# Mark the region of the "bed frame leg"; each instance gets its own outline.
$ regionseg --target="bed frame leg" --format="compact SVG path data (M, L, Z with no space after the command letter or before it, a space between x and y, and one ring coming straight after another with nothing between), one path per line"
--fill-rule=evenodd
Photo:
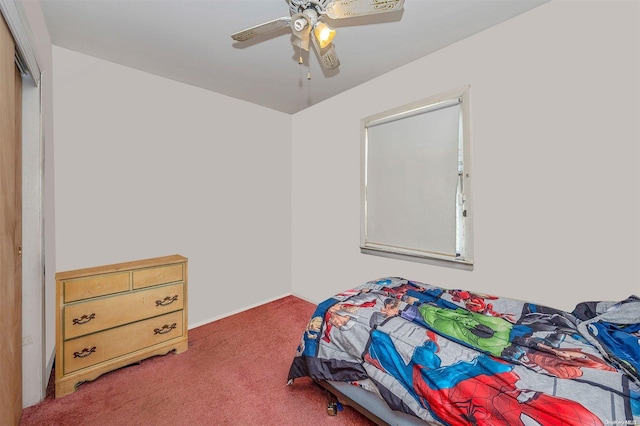
M337 414L337 404L335 403L328 403L327 408L327 414L331 416L336 416Z
M331 416L337 416L338 412L343 410L343 406L342 405L339 401L337 397L327 390L325 389L326 394L328 395L327 414Z

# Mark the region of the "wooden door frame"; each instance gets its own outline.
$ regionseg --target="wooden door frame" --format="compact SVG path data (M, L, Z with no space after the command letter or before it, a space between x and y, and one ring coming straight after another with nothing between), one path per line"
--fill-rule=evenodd
M45 264L44 247L44 168L45 153L42 111L42 73L32 45L33 39L28 17L20 0L0 0L0 12L4 18L16 44L16 59L23 76L22 80L23 120L22 130L23 174L22 192L23 196L23 269L23 318L22 358L24 367L22 372L23 390L23 407L30 406L44 399L47 385L53 362L53 350L47 351L47 342L53 346L53 335L48 342L44 313L46 301L44 265ZM53 251L47 258L55 259Z
M17 424L21 417L23 405L22 392L22 266L22 158L21 148L22 79L15 61L15 43L8 27L3 18L0 22L0 84L4 95L0 104L0 250L0 342L0 368L3 372L3 378L0 384L0 411L9 424Z

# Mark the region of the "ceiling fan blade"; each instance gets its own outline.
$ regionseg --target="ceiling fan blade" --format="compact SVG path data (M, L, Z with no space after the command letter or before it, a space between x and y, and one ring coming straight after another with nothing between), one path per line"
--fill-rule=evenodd
M289 17L283 17L255 26L231 35L232 39L236 41L245 41L257 36L278 30L285 28L290 26L291 18Z
M308 33L305 35L300 36L302 37L296 37L293 41L294 46L298 47L306 51L309 51L309 40L310 38Z
M306 37L298 38L296 37L293 41L293 45L303 50L309 51L309 38L308 36Z
M340 62L335 51L333 44L330 45L330 46L324 49L319 49L319 53L321 58L321 62L322 66L326 69L334 69L340 67Z
M401 10L404 4L404 0L336 0L329 3L326 7L326 13L329 18L334 19L350 18L352 17L391 12Z
M316 38L311 31L311 38L313 42L314 47L319 57L322 67L328 70L334 69L339 67L340 63L332 43L324 48L320 48Z

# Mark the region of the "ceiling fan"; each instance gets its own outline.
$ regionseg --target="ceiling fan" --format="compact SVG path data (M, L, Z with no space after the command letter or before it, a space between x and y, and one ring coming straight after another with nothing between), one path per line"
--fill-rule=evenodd
M232 39L239 42L246 41L254 37L290 27L294 36L294 45L308 52L310 41L319 55L321 65L326 69L336 69L340 64L331 40L335 37L336 31L324 22L325 17L331 19L342 19L398 11L403 8L404 0L288 0L290 12L290 17L282 17L244 30L231 35Z

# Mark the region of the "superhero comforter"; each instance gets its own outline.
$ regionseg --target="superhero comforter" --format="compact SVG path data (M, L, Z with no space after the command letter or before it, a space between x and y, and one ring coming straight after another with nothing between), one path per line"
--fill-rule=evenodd
M310 377L317 380L347 381L377 394L393 409L412 414L434 424L455 425L640 425L640 298L633 296L619 302L583 302L570 312L515 300L458 290L450 290L399 278L386 278L367 283L326 300L318 306L303 335L289 373L289 385L297 377Z

